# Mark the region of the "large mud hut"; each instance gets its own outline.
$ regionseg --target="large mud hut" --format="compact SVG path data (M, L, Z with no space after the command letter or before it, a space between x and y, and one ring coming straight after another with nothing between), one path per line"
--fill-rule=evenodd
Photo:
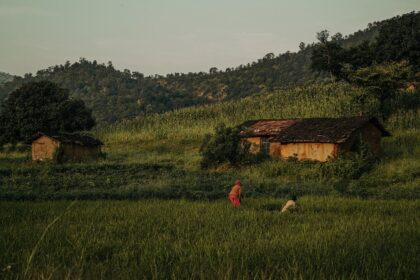
M323 162L336 157L341 152L356 150L361 141L365 142L370 150L375 153L379 152L381 139L383 137L390 136L390 134L380 123L376 117L346 117L344 118L322 118L251 120L244 123L239 126L241 130L241 137L245 140L252 144L250 149L252 153L264 152L272 156L285 159L290 158L296 158L300 160L315 160Z

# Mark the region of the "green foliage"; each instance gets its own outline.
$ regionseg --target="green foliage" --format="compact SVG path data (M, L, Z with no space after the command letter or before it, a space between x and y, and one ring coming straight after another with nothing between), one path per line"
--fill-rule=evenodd
M58 163L62 162L64 160L63 156L64 150L62 145L59 145L56 149L53 154L52 160L54 161L52 162Z
M174 110L184 107L236 99L274 90L293 85L301 85L328 80L326 72L346 80L343 70L370 66L375 62L408 60L418 70L418 35L419 13L411 13L402 16L371 24L366 28L348 36L334 35L329 41L327 31L319 35L323 42L319 44L301 44L298 52L288 52L278 55L269 53L257 61L222 70L212 67L210 73L172 73L165 76L156 75L147 77L138 72L131 72L126 69L122 71L116 70L111 63L102 64L82 58L77 62L53 66L37 72L34 76L27 74L23 77L14 77L13 81L0 85L0 104L10 92L29 82L48 80L57 84L63 88L69 89L70 97L83 100L87 107L91 108L98 124L102 126L120 121L144 117L151 114ZM318 73L311 70L311 62L314 69L322 71Z
M311 68L315 71L321 72L325 71L338 78L342 77L342 65L344 57L345 50L341 46L339 41L340 36L335 35L329 41L329 32L326 30L317 33L317 36L319 43L313 47L311 58Z
M302 85L326 80L326 73L315 73L310 69L312 51L316 51L314 44L300 44L299 52L289 52L278 54L269 53L256 61L223 70L212 67L208 73L203 72L195 73L172 73L165 76L156 75L147 77L140 73L127 70L120 71L115 69L111 63L102 64L82 58L78 61L73 63L67 62L63 65L57 65L37 72L34 76L28 74L23 77L15 77L13 81L0 85L0 103L11 92L23 84L35 81L48 80L68 89L71 97L82 99L88 107L92 109L95 118L100 126L120 121L144 117L156 113L160 113L198 104L210 104L226 100L231 100L266 92L293 85ZM348 36L334 36L334 40L347 48L357 46L364 41L372 42L377 35L380 23L374 23L364 30L360 30ZM336 61L330 62L337 66ZM333 49L338 46L332 44Z
M13 76L7 73L1 72L0 73L0 85L5 84L3 83L9 82L13 80Z
M406 60L401 62L391 62L360 68L354 71L350 71L347 76L350 82L356 85L367 89L368 94L372 95L380 101L381 106L380 111L384 116L388 116L391 108L386 108L385 103L396 97L399 90L404 89L407 83L412 77L413 70Z
M371 41L365 41L360 44L346 48L345 43L341 38L336 36L329 40L329 35L328 31L321 31L318 35L319 43L314 46L311 58L312 64L312 69L319 71L326 71L338 78L348 80L347 74L351 74L355 70L362 68L373 66L378 63L383 63L396 62L405 60L413 67L415 71L418 71L420 66L420 52L418 46L420 43L420 12L413 12L384 21L377 25L378 33L375 40Z
M218 104L193 107L125 122L95 131L96 136L105 142L104 151L108 154L105 159L77 163L65 162L57 166L52 165L47 173L40 164L32 163L28 152L20 152L7 149L0 153L0 194L2 199L103 199L174 198L205 199L224 198L234 180L240 177L244 184L245 197L283 197L291 192L301 195L309 194L314 195L340 194L371 197L412 199L420 197L419 186L420 153L419 143L420 111L418 107L420 96L417 92L409 95L401 91L391 103L399 110L392 113L384 125L392 133L392 137L384 138L382 142L380 160L365 168L359 155L340 158L337 162L324 163L300 161L265 160L255 164L245 164L235 168L227 165L222 168L207 170L200 169L200 156L199 149L205 134L213 133L213 128L222 122L233 128L247 120L262 118L282 118L354 116L362 112L373 113L378 104L376 100L368 99L360 103L356 97L364 94L363 89L341 82L292 88ZM412 107L401 107L403 99L407 103Z
M306 196L298 198L302 211L290 215L278 213L278 209L286 202L285 198L244 199L241 209L233 209L225 199L211 202L178 200L108 201L78 201L69 210L70 201L42 202L0 202L0 279L22 279L27 268L27 279L49 278L64 279L135 279L140 277L147 279L363 279L416 279L420 272L419 254L420 240L419 201L395 201L347 199L334 196L320 197ZM28 259L46 228L56 217L62 217L48 229L29 265Z
M379 111L385 119L390 115L392 109L387 103L396 96L398 91L419 78L417 72L420 68L420 52L418 46L420 43L420 12L413 12L402 16L398 16L382 22L378 28L378 35L376 41L364 42L359 45L348 48L343 47L341 36L336 36L329 40L329 35L328 31L323 31L318 34L319 43L314 46L311 58L313 71L327 72L339 79L343 79L353 84L367 89L367 93L372 96L361 98L378 98L380 105Z
M71 132L81 130L87 130L93 127L95 122L91 115L91 111L85 107L83 102L79 100L69 100L67 91L50 82L45 81L43 82L36 82L27 84L12 92L8 98L2 105L2 109L0 115L0 144L11 142L27 141L31 137L38 131L64 131Z
M250 159L251 156L249 152L249 144L241 142L240 131L238 128L226 127L225 124L219 124L215 129L214 135L206 134L200 149L200 153L202 157L201 164L202 169L220 165L224 163L228 163L235 166L241 163L243 163Z
M202 98L185 93L170 90L162 83L153 77L145 77L140 73L127 70L121 71L114 69L112 63L104 64L99 64L95 61L90 62L82 57L78 62L73 63L67 62L63 65L57 65L43 70L39 70L35 76L29 74L24 77L16 77L13 81L0 86L0 103L12 91L27 83L43 81L47 80L57 84L61 87L69 90L69 94L71 98L83 100L87 107L91 108L94 116L99 124L104 124L145 115L202 103Z
M370 67L363 67L349 73L349 79L351 83L364 87L378 95L382 99L394 97L393 94L396 94L398 90L404 87L412 72L411 66L405 60L400 62L388 62L381 64L377 64Z
M201 141L204 135L212 132L213 128L222 122L229 126L236 126L245 121L253 119L288 118L353 116L362 114L367 115L375 115L378 107L378 102L375 98L359 99L359 97L365 95L365 89L352 86L343 82L334 83L316 84L298 87L292 87L236 100L228 101L208 106L199 106L166 113L153 115L131 121L122 122L100 130L104 134L99 136L107 143L136 141L140 139L161 139L163 135L168 139L193 139Z
M384 22L377 38L376 39L375 48L377 61L381 62L390 61L396 61L407 60L418 72L420 69L420 12L414 12L413 12L398 16Z

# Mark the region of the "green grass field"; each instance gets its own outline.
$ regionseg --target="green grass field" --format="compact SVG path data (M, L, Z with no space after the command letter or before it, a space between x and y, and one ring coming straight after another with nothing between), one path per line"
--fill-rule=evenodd
M334 83L286 89L214 105L189 108L110 126L94 132L105 142L106 159L60 163L37 163L31 161L29 151L22 146L17 150L4 149L0 154L0 279L97 279L139 278L150 279L415 279L420 273L420 217L420 123L419 94L402 95L394 103L395 110L384 125L393 135L383 140L379 160L367 168L358 156L325 163L267 160L257 164L234 167L224 166L210 170L200 170L199 148L204 135L211 132L221 121L230 126L237 125L248 119L269 118L331 117L358 115L362 113L377 114L377 102L360 103L358 97L364 92L343 83ZM238 178L243 181L245 197L242 209L232 209L225 199L233 181ZM302 212L282 215L277 210L291 192L301 197Z
M247 196L284 197L292 191L302 195L315 195L338 194L347 196L404 199L420 198L420 130L420 109L412 104L420 104L420 95L402 95L395 112L384 125L393 135L388 138L383 138L381 159L369 170L365 170L360 159L350 160L345 159L325 164L306 162L288 162L276 160L267 160L262 163L234 168L223 166L215 170L199 170L199 150L204 134L213 132L215 125L223 122L230 126L237 125L249 119L268 118L331 117L356 115L362 113L376 114L377 103L373 100L368 103L358 103L361 90L342 83L334 83L287 89L214 105L189 108L118 124L95 132L105 142L104 151L108 154L106 159L78 163L50 164L31 162L29 152L0 152L0 199L104 199L170 198L207 199L223 198L236 177L242 179L247 187ZM411 108L403 108L402 104L410 104Z
M101 278L110 279L202 279L415 279L420 273L420 232L420 201L396 201L347 199L331 197L303 197L300 201L301 209L299 213L280 214L277 209L286 201L279 199L248 199L244 201L241 209L232 209L225 199L211 202L178 200L165 201L159 200L117 201L4 202L0 202L0 279L26 278L47 279Z

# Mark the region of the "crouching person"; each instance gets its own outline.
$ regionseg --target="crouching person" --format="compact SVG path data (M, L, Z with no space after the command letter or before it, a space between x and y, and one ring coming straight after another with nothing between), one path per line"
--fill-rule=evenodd
M297 203L297 196L295 195L291 195L290 198L282 208L281 211L281 213L290 212L294 212L299 210L299 205Z
M228 197L233 207L237 208L240 206L241 202L242 193L241 188L241 182L240 180L236 180L230 192Z

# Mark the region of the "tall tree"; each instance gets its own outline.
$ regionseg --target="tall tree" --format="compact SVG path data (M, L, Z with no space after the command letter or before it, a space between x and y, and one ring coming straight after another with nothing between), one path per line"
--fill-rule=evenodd
M330 73L332 79L333 75L338 78L342 78L342 72L344 57L344 49L340 46L339 41L342 36L338 33L330 39L329 33L326 29L322 31L317 33L317 38L319 42L313 49L311 59L311 68L316 71L320 72L324 71Z
M388 61L392 60L396 61L407 60L418 71L420 71L420 13L413 12L411 13L405 14L386 21L382 26L376 41L376 56L379 61Z
M79 100L69 100L68 91L51 82L45 81L26 84L11 93L2 105L0 113L0 145L9 142L14 143L27 140L35 133L39 131L60 131L71 132L90 129L95 125L95 121L92 116L91 110L85 107L83 101Z
M348 79L351 83L367 89L369 93L377 98L380 102L380 109L384 117L387 117L389 111L386 107L386 102L394 98L398 91L406 86L408 80L412 78L413 73L412 68L406 60L401 62L389 62L368 67L363 67L349 73Z

